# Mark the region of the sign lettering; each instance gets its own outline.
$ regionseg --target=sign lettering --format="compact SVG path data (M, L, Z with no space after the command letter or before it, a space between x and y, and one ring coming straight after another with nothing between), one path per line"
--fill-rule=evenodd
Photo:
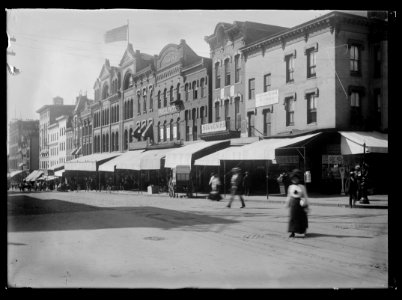
M276 90L266 91L268 92L256 94L256 107L265 106L279 103L279 92L276 88Z
M207 133L214 132L225 131L226 129L226 122L224 121L220 121L218 122L203 124L201 130L202 128L202 133Z

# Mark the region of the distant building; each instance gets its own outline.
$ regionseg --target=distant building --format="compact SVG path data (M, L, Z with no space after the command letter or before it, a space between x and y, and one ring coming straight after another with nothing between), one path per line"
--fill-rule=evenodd
M10 171L15 170L27 170L31 171L37 169L39 166L39 120L12 120L9 125L9 145L8 167Z
M48 127L56 122L56 118L63 115L71 116L75 105L64 105L62 97L54 97L52 105L45 105L40 108L36 112L40 114L39 125L39 169L46 170L50 167L49 162L49 136Z

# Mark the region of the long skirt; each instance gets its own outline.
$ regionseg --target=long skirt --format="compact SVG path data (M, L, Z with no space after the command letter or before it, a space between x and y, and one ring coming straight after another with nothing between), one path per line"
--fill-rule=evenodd
M306 209L300 205L300 199L298 198L291 198L289 203L290 209L290 215L288 228L288 232L303 234L305 233L307 228L308 228L308 220L307 216Z
M218 191L211 191L208 197L208 199L216 201L220 201L222 198L222 197Z

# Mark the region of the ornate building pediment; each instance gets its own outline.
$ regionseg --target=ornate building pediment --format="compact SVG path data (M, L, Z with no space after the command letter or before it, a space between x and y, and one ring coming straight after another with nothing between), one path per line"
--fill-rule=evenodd
M168 66L178 62L181 58L181 55L177 45L173 44L168 44L170 45L165 46L160 53L158 61L158 69L162 69Z

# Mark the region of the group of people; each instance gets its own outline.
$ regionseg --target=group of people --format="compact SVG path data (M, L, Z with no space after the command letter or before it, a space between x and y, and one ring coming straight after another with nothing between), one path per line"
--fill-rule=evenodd
M242 205L241 208L245 208L245 201L244 203L243 192L247 197L250 193L250 181L248 172L245 172L244 176L242 176L240 168L236 167L232 169L231 184L231 197L229 203L226 207L230 208L235 196L239 196ZM211 191L208 197L211 200L220 201L222 198L220 191L221 182L217 173L213 172L210 179L209 184L211 188Z
M368 204L369 202L367 194L368 194L367 189L368 169L366 164L364 164L362 169L359 164L350 170L349 176L346 181L346 189L349 195L349 205L352 209L354 207L356 202L359 201L362 203Z
M306 188L303 183L303 174L299 169L295 169L289 174L287 174L289 181L287 185L287 196L285 204L289 209L290 213L289 215L288 232L290 232L289 237L295 237L295 234L301 234L305 237L308 226L308 221L307 214L309 210L308 196ZM239 196L241 204L241 208L246 208L243 196L243 191L245 195L249 195L250 189L250 181L248 172L245 172L244 176L242 176L240 168L236 167L232 169L231 182L231 197L226 207L230 208L236 196ZM207 199L218 201L222 199L219 191L221 183L217 173L213 172L211 176L209 184L212 189Z

